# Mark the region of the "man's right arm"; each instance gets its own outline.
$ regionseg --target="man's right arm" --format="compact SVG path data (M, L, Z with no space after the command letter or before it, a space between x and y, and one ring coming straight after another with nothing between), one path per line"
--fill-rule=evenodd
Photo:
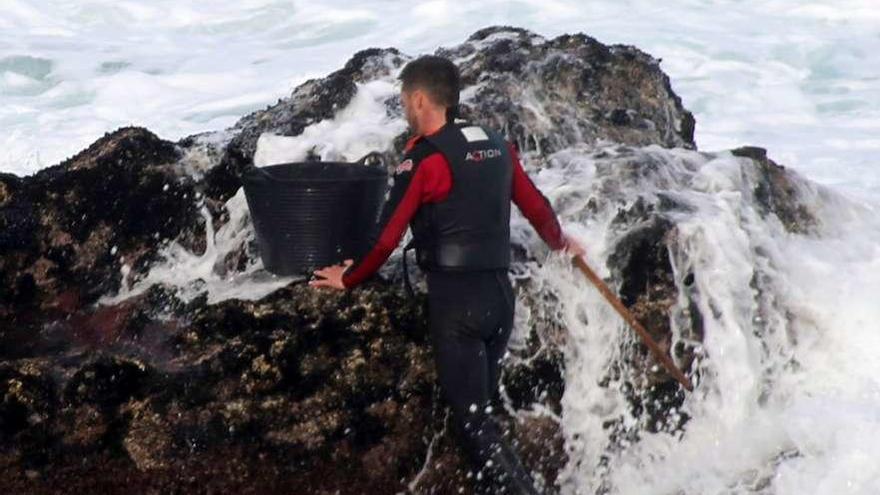
M435 151L420 160L421 154L410 159L418 160L418 164L411 165L412 169L399 166L393 177L393 183L386 201L383 206L377 228L373 233L372 248L363 259L350 266L343 274L343 285L347 288L357 285L374 274L398 245L407 228L409 223L422 203L442 200L451 188L451 177L446 160L440 152ZM407 164L406 159L401 165Z
M371 249L364 257L353 264L343 273L343 284L347 289L357 285L373 275L387 259L399 243L407 227L408 222L419 206L422 186L422 174L416 174L411 169L398 171L393 176L393 184L383 205L378 223L371 234Z
M519 155L514 145L508 141L508 145L514 168L513 172L512 197L514 202L536 231L552 250L557 250L565 248L567 243L561 227L549 201L534 184L525 172L519 159Z

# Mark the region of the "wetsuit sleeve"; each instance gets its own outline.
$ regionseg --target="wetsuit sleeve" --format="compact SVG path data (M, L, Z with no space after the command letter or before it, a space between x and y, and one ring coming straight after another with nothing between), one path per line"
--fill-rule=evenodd
M517 150L513 144L508 141L508 146L514 167L513 175L512 198L514 202L536 231L552 250L559 250L566 246L561 227L549 201L534 184L525 172L520 161Z
M344 272L342 280L344 287L349 288L358 284L370 277L379 269L398 245L412 218L421 203L440 199L443 192L447 192L451 183L451 177L448 172L448 166L440 153L434 153L424 159L411 170L398 171L393 177L393 183L381 212L377 237L373 241L371 250L358 262L352 265Z

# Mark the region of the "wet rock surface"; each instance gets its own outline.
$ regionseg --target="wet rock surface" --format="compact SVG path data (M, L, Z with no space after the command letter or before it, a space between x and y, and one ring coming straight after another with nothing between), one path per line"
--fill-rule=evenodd
M119 287L121 266L126 265L135 273L143 270L153 261L162 241L179 237L185 243L186 230L199 230L197 210L198 197L195 182L176 167L180 154L177 146L142 128L126 127L109 133L75 156L26 178L18 178L7 173L0 177L5 192L0 213L0 247L3 253L0 276L0 316L10 324L26 313L21 310L70 312Z
M99 296L117 291L125 273L144 273L170 238L198 253L205 249L205 210L215 228L229 220L222 206L241 186L239 177L253 156L260 132L297 135L310 124L332 117L354 97L359 83L386 76L412 58L392 48L371 48L357 53L341 70L298 86L290 97L243 118L219 140L196 134L172 144L137 126L117 129L72 158L25 178L0 173L0 486L10 493L469 493L471 482L438 391L428 339L426 295L409 300L399 287L378 276L352 291L316 290L296 281L256 301L230 299L209 305L205 297L185 301L160 284L135 297L112 305L95 305ZM653 144L693 149L694 120L673 91L657 60L631 46L606 46L583 34L546 39L518 28L494 27L476 32L461 45L436 51L457 61L468 89L463 94L462 115L503 130L524 150L546 154L577 142L615 141L634 146ZM568 461L558 420L564 388L564 328L552 322L529 329L526 343L504 367L502 380L509 403L495 411L527 465L548 488ZM624 234L607 261L624 301L667 348L670 342L669 310L679 289L666 250L677 229L654 204L637 204L619 214ZM614 373L632 375L632 406L652 421L681 400L680 390L662 370L646 374L647 351L635 343ZM766 209L794 231L809 223L810 213L799 206L784 169L753 147L736 152L759 162L764 180L755 192ZM400 156L406 135L400 135L386 153L391 160ZM671 349L686 366L694 359L686 348ZM689 329L696 340L702 339L698 313ZM537 403L553 414L525 414ZM516 282L520 297L527 297L528 280ZM537 106L553 119L547 123L532 111ZM400 114L399 102L389 101L388 112Z
M507 27L490 27L474 32L462 46L438 49L438 54L457 60L464 84L468 86L462 107L462 115L486 122L490 126L501 129L525 151L533 150L548 154L575 143L594 144L603 140L635 145L658 144L665 147L695 148L693 137L695 122L691 113L682 107L680 98L672 91L669 79L659 67L660 61L631 45L605 45L583 33L562 35L548 40L527 30Z

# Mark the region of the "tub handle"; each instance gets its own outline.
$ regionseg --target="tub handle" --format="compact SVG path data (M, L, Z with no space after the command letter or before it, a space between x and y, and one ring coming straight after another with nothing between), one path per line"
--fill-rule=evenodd
M376 158L380 164L384 165L385 161L383 153L377 151L373 151L368 153L361 158L355 162L363 165L367 165L367 160L371 158Z

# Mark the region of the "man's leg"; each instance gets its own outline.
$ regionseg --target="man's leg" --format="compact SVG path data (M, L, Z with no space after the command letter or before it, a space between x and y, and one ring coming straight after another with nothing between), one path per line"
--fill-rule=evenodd
M488 404L489 395L487 354L485 343L479 336L474 334L462 308L448 308L431 307L430 321L432 342L435 365L442 394L452 408L453 419L462 438L464 450L475 468L482 465L489 458L492 441L500 435L496 424L486 424L487 415L485 409Z
M508 341L513 327L515 306L515 295L506 271L500 271L496 271L496 277L504 305L497 310L500 311L497 327L493 326L493 330L486 341L486 345L488 372L488 384L492 401L497 405L501 404L499 388L501 361L507 350Z
M485 481L508 485L508 493L536 494L530 477L511 448L503 441L499 425L485 410L490 403L490 356L485 342L487 334L499 325L506 303L500 292L491 272L478 278L462 278L463 284L451 283L449 278L429 280L429 324L437 373L442 393L452 408L454 422L461 438L463 448L479 478L487 477L491 480L481 480L476 487L485 489L492 486ZM492 380L497 383L497 372Z
M502 405L498 389L501 366L501 360L507 350L507 346L514 322L515 295L506 270L495 273L497 282L496 286L499 296L496 300L497 310L499 317L496 325L492 327L486 343L490 395L496 404ZM521 461L518 455L507 440L502 437L499 445L499 449L493 456L494 470L492 476L499 478L502 493L533 494L538 493L534 486L534 481Z

